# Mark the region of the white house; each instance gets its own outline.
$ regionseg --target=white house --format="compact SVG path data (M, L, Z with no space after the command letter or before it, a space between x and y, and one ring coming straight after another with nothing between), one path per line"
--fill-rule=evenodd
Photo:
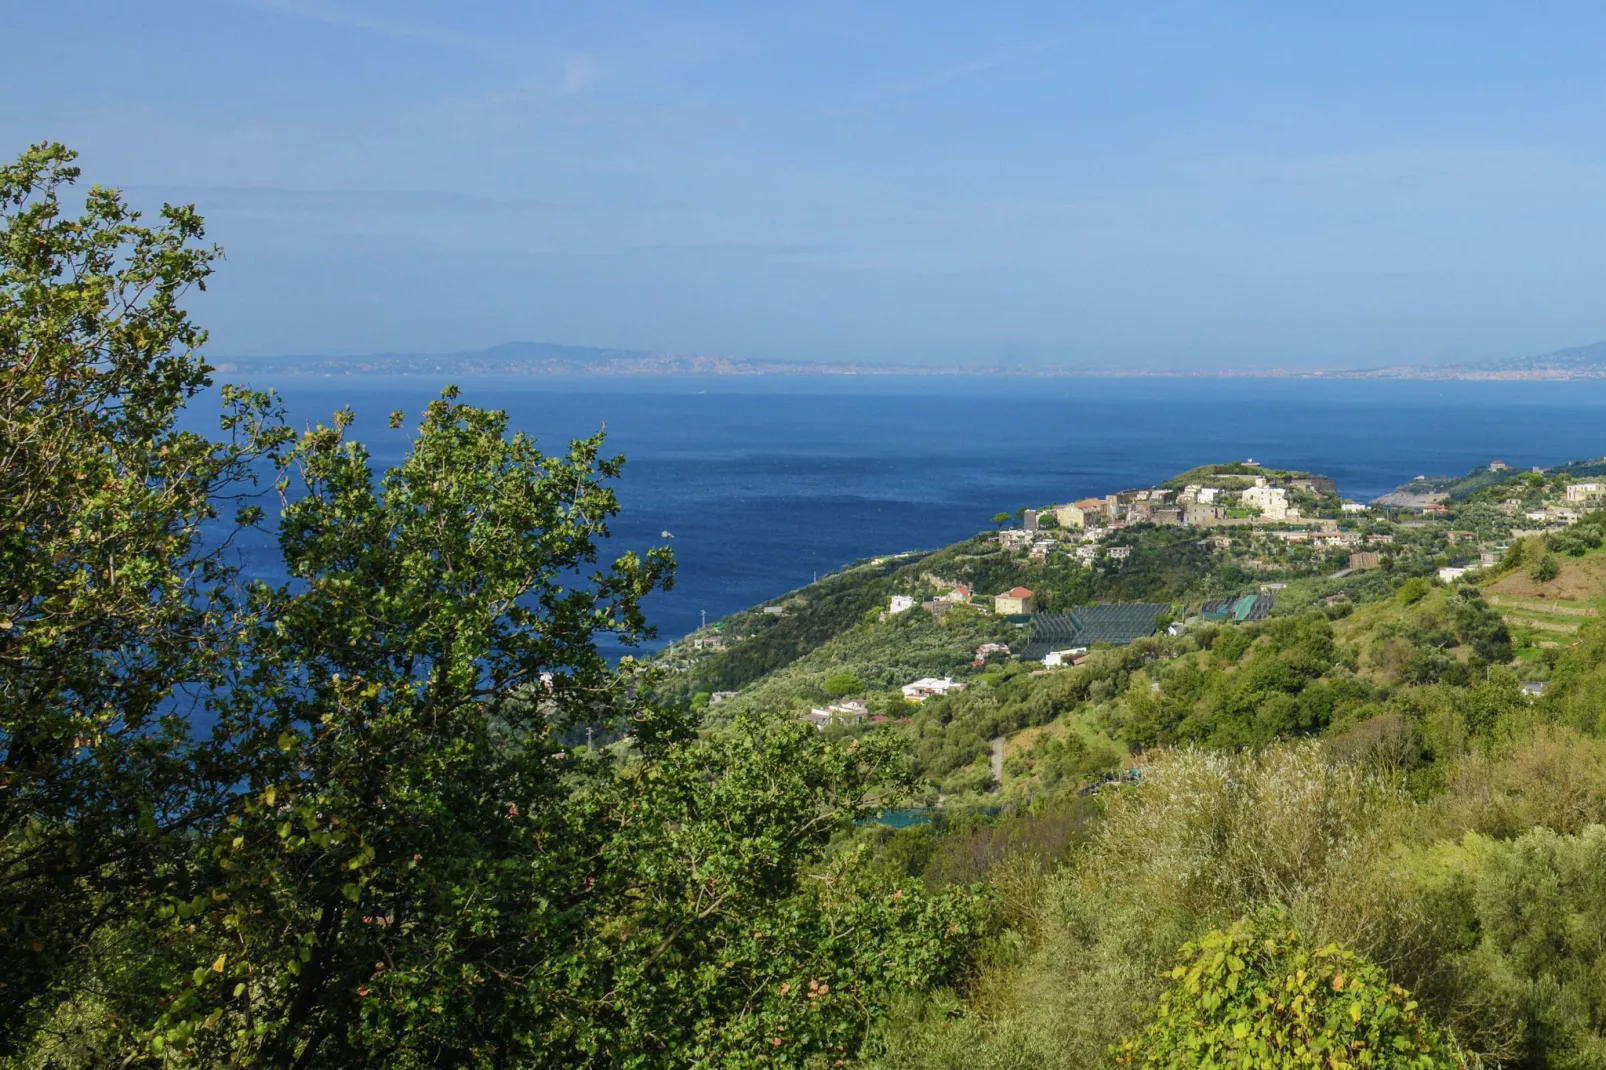
M1583 502L1606 496L1606 483L1598 482L1580 482L1569 484L1566 488L1566 501L1576 503Z
M1123 560L1129 557L1132 548L1128 546L1119 546L1117 547L1109 547L1106 552L1110 558L1117 560Z
M1448 566L1439 569L1437 574L1440 581L1446 584L1451 584L1463 577L1470 569L1458 566Z
M1051 651L1042 658L1042 664L1048 667L1055 667L1069 664L1076 658L1087 653L1088 647L1077 647L1055 651Z
M1291 510L1288 502L1286 489L1261 485L1257 485L1244 490L1241 495L1241 500L1244 504L1258 508L1267 519L1282 520L1298 515L1296 510Z
M867 702L861 699L853 699L828 706L827 710L839 720L846 722L862 720L867 717L869 712Z
M917 604L914 597L906 595L893 595L891 598L888 613L894 615L910 610Z
M919 702L934 695L945 695L951 691L962 690L965 685L948 677L942 678L922 678L903 686L901 690L905 700Z
M1345 513L1356 514L1368 512L1368 506L1362 503L1350 502L1343 502L1341 506L1341 511Z

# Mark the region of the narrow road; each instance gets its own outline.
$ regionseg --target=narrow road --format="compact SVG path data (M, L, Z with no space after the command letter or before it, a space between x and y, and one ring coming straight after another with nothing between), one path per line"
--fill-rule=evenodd
M992 740L991 768L994 792L1001 789L1006 738L1000 735Z

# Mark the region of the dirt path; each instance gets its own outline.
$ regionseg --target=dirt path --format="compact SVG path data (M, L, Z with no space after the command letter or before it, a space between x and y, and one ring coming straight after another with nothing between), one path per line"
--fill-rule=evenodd
M1548 621L1508 614L1504 617L1510 624L1533 628L1537 630L1567 633L1577 633L1580 629L1582 624L1575 622Z
M991 768L994 790L1001 789L1006 740L1004 735L992 739Z
M1494 596L1488 600L1495 605L1536 612L1568 616L1594 617L1599 615L1598 610L1592 608L1551 604L1541 601L1512 599L1508 597Z

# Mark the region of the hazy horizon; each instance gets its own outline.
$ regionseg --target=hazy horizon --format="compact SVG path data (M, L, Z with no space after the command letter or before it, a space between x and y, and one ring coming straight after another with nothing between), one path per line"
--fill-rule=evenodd
M872 9L842 3L619 5L550 9L493 0L446 6L414 0L157 0L132 19L108 0L21 6L9 18L18 48L0 73L3 155L48 138L80 149L86 180L124 188L139 207L193 201L228 254L208 292L188 299L218 354L245 356L461 352L519 340L772 361L1159 368L1351 368L1525 357L1606 339L1597 283L1605 264L1601 104L1606 75L1594 61L1606 11L1590 5L1358 4L1327 12L1260 4L1224 12L1176 2L1075 10L1036 2L1001 11L951 3Z

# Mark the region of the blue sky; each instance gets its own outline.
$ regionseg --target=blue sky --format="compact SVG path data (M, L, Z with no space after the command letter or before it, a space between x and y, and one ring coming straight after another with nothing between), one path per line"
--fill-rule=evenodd
M58 0L11 6L0 83L0 151L49 137L79 148L87 175L153 206L166 199L197 203L229 258L195 309L220 355L457 350L521 339L779 359L1166 366L1347 366L1524 355L1606 338L1606 7L1598 4L1352 3L559 3L505 0Z

